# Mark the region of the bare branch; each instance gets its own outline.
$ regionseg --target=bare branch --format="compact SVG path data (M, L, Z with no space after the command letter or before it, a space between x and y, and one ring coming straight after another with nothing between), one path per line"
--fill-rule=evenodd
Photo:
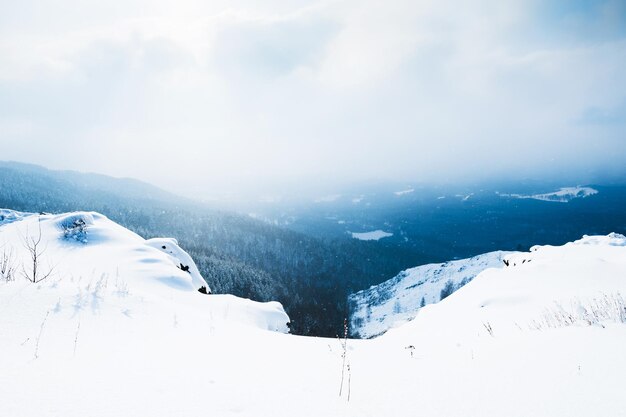
M27 227L26 236L21 236L24 247L29 251L31 261L28 268L22 264L22 275L28 280L33 283L41 282L51 276L54 270L54 267L49 267L48 270L42 273L40 267L42 255L46 252L47 247L41 247L42 236L41 223L41 216L38 217L38 233L36 236L30 235Z
M13 252L13 247L8 251L3 246L3 251L0 257L0 278L6 281L13 281L15 276L15 269L16 269L14 261Z

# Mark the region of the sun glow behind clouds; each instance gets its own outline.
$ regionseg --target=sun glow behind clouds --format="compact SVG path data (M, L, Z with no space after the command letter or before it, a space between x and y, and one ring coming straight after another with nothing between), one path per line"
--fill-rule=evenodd
M209 192L218 186L228 189L245 184L283 180L390 178L413 178L431 181L494 175L604 172L621 169L626 153L624 137L626 122L626 15L622 1L551 3L550 7L534 1L503 2L478 0L463 3L443 1L194 2L112 1L100 6L67 0L60 3L16 2L6 7L0 19L0 142L3 158L39 163L56 168L75 169L138 177L185 193Z

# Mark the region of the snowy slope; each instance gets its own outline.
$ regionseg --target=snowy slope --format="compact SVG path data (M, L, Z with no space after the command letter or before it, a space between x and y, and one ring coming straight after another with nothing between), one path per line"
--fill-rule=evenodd
M385 401L373 399L369 410L372 416L383 410L389 415L400 415L412 409L418 415L455 416L581 416L589 415L623 416L626 405L620 380L626 368L626 361L620 347L626 340L626 326L618 320L609 319L591 327L582 321L566 326L537 330L534 323L546 314L558 312L557 301L566 311L580 310L577 300L588 307L594 301L626 290L625 274L626 258L623 238L615 237L610 239L587 240L557 248L540 248L521 266L486 271L465 287L442 302L423 309L413 321L371 341L369 354L388 352L389 360L374 363L368 376L384 382L392 378L389 368L393 368L399 383L394 383ZM376 390L370 389L362 394L376 398ZM408 408L406 397L414 397L413 408Z
M278 303L261 304L226 296L198 294L193 275L177 269L175 251L166 251L173 241L148 242L94 213L86 236L62 233L57 224L64 216L44 216L41 228L48 247L42 265L53 264L57 273L35 285L19 277L10 282L0 281L0 415L26 417L64 416L291 416L574 417L596 415L615 417L624 416L623 376L626 372L626 327L621 294L626 294L626 238L618 235L589 237L560 247L538 247L529 253L510 254L510 267L485 270L468 284L441 302L422 308L415 319L372 340L348 340L345 352L338 339L306 338L268 330L287 319ZM37 231L37 215L0 226L0 245L19 245L19 233Z
M423 308L414 320L366 343L360 354L362 359L369 358L367 374L358 377L379 381L359 394L369 399L369 415L484 416L576 416L597 415L617 417L626 415L626 398L623 394L623 377L626 367L623 345L626 341L626 236L612 234L608 236L592 236L558 247L546 246L534 247L531 252L508 255L510 267L485 270L470 283L441 302ZM386 397L383 401L378 395L384 384Z
M20 294L30 294L33 289L51 289L51 291L36 291L32 297L48 297L53 293L57 300L53 310L60 312L66 309L72 311L72 317L79 316L85 309L96 313L113 299L124 314L135 309L142 310L151 303L143 304L147 300L157 300L197 309L198 314L228 315L238 318L238 323L276 330L285 331L288 318L278 303L262 304L223 295L208 297L196 291L203 286L208 287L190 256L179 247L174 239L154 239L146 240L97 213L78 212L60 215L32 215L4 210L2 214L5 220L0 223L0 250L14 267L12 282L6 283L8 292L13 290ZM38 247L39 256L37 272L33 274L33 262L27 247L40 240ZM3 303L5 310L7 303L15 303L15 298ZM25 275L31 280L40 281L34 284L28 281Z
M504 266L503 259L509 252L496 251L480 255L472 258L448 262L441 264L430 264L421 266L403 271L392 279L353 294L349 295L351 334L366 338L378 336L394 326L413 319L422 306L438 302L444 297L457 290L471 281L474 277L487 268L499 268Z

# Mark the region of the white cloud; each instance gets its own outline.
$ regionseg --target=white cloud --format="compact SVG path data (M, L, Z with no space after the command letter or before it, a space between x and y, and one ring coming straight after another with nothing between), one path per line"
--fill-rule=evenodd
M589 10L574 9L564 1L555 6L533 1L500 2L489 0L465 2L409 0L386 2L367 0L304 2L226 2L112 1L105 7L67 0L53 6L27 1L11 4L0 19L0 141L4 158L30 161L60 168L95 170L121 175L132 175L172 187L185 179L194 190L204 183L255 182L285 178L359 179L376 177L436 180L515 172L542 173L555 168L572 171L620 165L625 156L623 108L626 102L626 50L625 15L619 3L609 1ZM67 146L86 150L82 157L69 159L45 149ZM168 178L159 167L166 162L176 165L181 178Z

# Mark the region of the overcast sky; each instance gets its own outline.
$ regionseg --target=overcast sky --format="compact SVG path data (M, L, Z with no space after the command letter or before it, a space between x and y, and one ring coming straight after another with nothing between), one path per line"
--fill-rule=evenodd
M185 193L205 193L247 185L322 180L350 181L377 178L425 181L449 181L523 175L534 177L569 174L574 179L625 171L626 162L626 2L569 0L372 1L368 0L324 1L284 0L243 1L67 0L53 1L0 1L0 159L41 164L51 168L81 170L142 179Z

